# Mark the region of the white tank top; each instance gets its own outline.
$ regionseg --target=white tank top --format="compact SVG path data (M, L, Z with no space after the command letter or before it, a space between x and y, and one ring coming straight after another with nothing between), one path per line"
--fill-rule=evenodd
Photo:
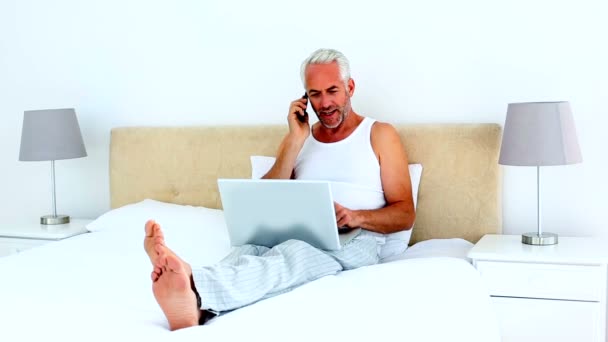
M333 200L343 206L353 210L383 208L386 204L380 174L380 166L371 144L371 128L376 120L365 117L356 129L346 138L337 142L325 143L317 141L311 133L305 142L296 160L294 171L296 179L313 180L326 180L331 182ZM384 235L366 231L365 233L376 236L379 243L384 243Z

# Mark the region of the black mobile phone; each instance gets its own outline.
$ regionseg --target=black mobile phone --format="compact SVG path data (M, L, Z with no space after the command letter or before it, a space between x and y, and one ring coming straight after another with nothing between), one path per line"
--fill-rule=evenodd
M305 123L308 116L308 114L306 110L304 110L304 114L302 115L298 113L297 112L297 117L300 122ZM308 97L307 93L304 93L303 97L302 95L302 99L308 99Z

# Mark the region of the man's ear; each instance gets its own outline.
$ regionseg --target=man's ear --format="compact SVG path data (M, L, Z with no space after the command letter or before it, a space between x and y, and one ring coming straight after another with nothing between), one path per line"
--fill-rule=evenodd
M351 97L352 97L354 93L355 87L355 83L353 79L351 78L350 77L347 83L347 90L350 98Z

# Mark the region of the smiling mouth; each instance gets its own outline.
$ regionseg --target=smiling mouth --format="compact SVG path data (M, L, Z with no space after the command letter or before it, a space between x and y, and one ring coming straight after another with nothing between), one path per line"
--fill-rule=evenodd
M320 114L323 116L330 116L334 114L336 111L337 113L337 109L335 109L331 111L322 111Z

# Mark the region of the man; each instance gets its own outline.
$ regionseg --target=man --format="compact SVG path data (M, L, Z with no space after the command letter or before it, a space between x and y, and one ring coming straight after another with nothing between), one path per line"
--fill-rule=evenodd
M171 330L192 326L204 322L209 312L216 314L236 309L284 292L320 277L378 262L379 247L384 241L385 235L409 229L413 224L415 217L407 157L397 132L391 125L360 116L352 109L350 100L354 93L355 84L350 75L348 60L338 51L320 48L302 63L302 79L309 99L302 98L291 102L288 115L289 132L280 145L275 164L263 178L282 179L321 179L339 182L342 186L342 194L334 194L337 227L362 228L361 233L337 251L329 252L319 250L302 241L290 240L271 248L249 245L236 248L216 266L193 269L166 246L160 226L153 221L146 222L144 246L154 266L152 277L154 295L167 318ZM320 121L310 127L307 116L302 122L298 118L306 109L308 100Z

